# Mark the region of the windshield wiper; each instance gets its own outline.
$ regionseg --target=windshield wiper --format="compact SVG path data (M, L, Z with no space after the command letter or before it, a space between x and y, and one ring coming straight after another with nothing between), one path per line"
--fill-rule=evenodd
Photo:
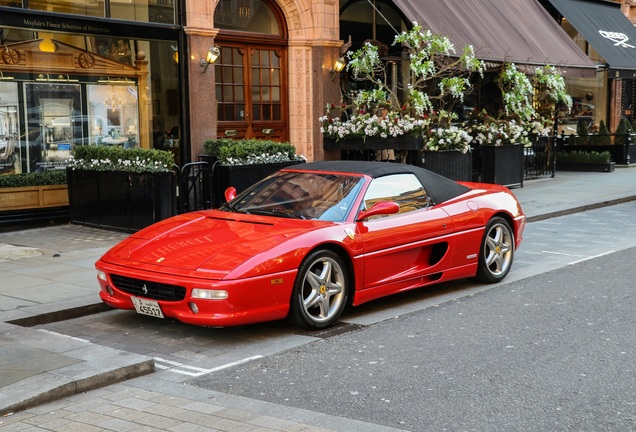
M245 213L250 214L282 217L298 219L307 219L303 215L295 213L295 212L287 210L277 208L263 209L248 209L250 208L244 210Z

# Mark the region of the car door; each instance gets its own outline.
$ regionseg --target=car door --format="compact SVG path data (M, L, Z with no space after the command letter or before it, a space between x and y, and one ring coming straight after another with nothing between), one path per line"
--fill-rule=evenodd
M357 229L363 245L364 263L364 289L384 288L390 291L395 290L406 289L420 283L423 277L439 271L437 264L448 251L448 244L444 236L452 233L453 227L451 219L443 209L430 206L428 196L418 179L413 174L397 174L373 179L365 194L364 206L369 209L375 202L392 201L400 205L399 213L357 222Z

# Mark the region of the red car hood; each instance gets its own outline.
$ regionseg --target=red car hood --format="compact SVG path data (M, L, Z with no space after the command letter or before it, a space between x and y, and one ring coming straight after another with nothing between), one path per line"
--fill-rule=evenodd
M102 259L103 261L132 266L143 265L151 265L155 268L178 269L189 271L205 271L208 277L221 278L247 260L301 234L325 225L325 222L307 221L255 216L215 211L199 212L175 217L151 226L133 235L110 250Z

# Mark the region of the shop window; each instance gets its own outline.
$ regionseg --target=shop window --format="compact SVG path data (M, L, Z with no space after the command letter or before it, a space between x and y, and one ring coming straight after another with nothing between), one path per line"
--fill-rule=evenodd
M74 14L95 17L105 17L142 22L148 22L168 24L176 24L175 0L111 0L108 2L110 9L108 15L106 12L106 3L102 0L59 0L52 2L49 0L28 0L28 9L57 13L70 14ZM1 6L14 6L22 2L0 2Z
M268 6L266 2L258 0L250 1L220 0L215 10L214 17L214 26L222 29L256 33L260 33L276 35L281 35L280 27L277 18L272 9Z
M82 15L97 17L105 17L105 12L104 1L100 0L59 0L52 2L49 0L29 0L28 5L29 9L51 12Z
M18 146L19 140L19 123L18 100L18 94L17 83L11 82L0 82L0 175L5 174L21 173L19 162L19 150Z

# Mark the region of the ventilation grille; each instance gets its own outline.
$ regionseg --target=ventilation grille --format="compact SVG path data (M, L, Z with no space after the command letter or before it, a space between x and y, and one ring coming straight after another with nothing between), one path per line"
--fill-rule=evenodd
M186 291L185 287L157 282L146 281L113 274L111 278L115 287L120 290L132 295L156 300L171 301L182 301L185 297Z

